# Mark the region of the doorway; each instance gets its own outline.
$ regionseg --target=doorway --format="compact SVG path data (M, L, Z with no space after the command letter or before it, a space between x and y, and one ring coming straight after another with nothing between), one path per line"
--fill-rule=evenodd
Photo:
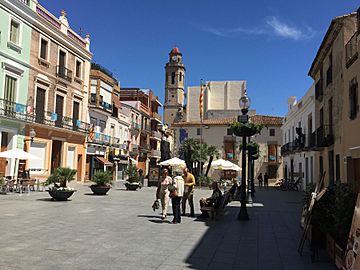
M77 164L77 181L82 181L82 171L83 165L82 163L83 157L82 155L78 155Z
M9 134L6 132L1 132L1 147L0 151L2 152L7 150L8 145L9 141L8 140ZM7 159L5 158L0 158L0 176L6 176Z
M56 95L56 106L55 111L57 115L57 118L55 122L55 126L58 127L62 127L63 113L64 101L64 97L60 95Z
M54 140L52 142L52 146L51 163L51 173L54 173L55 169L61 166L61 162L62 154L61 156L62 148L62 141Z
M75 101L73 103L73 116L72 114L73 122L73 129L76 130L78 126L77 122L79 119L79 110L80 106L79 102Z
M44 123L45 111L45 98L46 92L44 89L38 88L37 87L36 96L36 101L35 114L36 112L35 121L38 123Z

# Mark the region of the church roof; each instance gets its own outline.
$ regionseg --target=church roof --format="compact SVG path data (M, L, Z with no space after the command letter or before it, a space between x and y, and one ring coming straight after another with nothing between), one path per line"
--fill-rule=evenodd
M254 116L250 116L251 123L252 122L257 124L261 124L267 126L282 126L284 117L275 116L261 115L252 115ZM230 118L212 119L204 119L203 121L203 125L218 126L226 125L230 125L235 121L237 120L236 117L228 117ZM174 123L173 126L176 127L196 126L200 126L202 122L198 121L191 121L189 122L182 122Z
M181 54L181 53L178 47L174 47L171 51L170 54Z

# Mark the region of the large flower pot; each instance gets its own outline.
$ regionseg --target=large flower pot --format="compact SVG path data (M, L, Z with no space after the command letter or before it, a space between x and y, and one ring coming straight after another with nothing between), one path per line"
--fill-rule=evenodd
M111 187L109 186L91 185L90 188L95 195L106 195L108 191L109 191Z
M75 191L76 190L61 190L51 189L53 190L48 190L49 194L52 198L53 200L62 201L66 201L72 196Z
M128 189L126 190L135 191L139 188L139 183L125 183L125 187Z

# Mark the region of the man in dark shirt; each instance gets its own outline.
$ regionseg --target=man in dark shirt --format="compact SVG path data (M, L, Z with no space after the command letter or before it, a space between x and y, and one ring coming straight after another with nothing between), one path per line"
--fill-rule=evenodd
M219 208L222 197L222 193L218 186L218 184L217 182L213 182L212 185L213 192L210 198L201 198L200 201L200 208L206 207L210 207ZM202 211L201 217L208 217L208 215L207 211L200 210Z

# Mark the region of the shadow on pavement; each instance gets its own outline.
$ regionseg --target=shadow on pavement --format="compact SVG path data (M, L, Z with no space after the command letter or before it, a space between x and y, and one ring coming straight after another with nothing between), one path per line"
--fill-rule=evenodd
M336 269L332 263L322 262L311 263L310 252L308 244L304 249L303 257L299 255L297 250L301 235L301 231L300 226L302 193L286 192L281 192L269 189L270 190L258 191L252 207L247 207L250 221L238 221L237 217L240 210L240 203L235 201L228 204L223 215L214 220L197 218L195 222L204 222L207 227L207 231L197 243L186 259L185 261L191 269L228 269L265 270L293 269L292 270L308 269L315 270L329 270Z
M40 199L36 199L36 201L53 202L60 202L64 203L72 201L73 200L69 199L66 201L58 201L51 198L38 198Z

